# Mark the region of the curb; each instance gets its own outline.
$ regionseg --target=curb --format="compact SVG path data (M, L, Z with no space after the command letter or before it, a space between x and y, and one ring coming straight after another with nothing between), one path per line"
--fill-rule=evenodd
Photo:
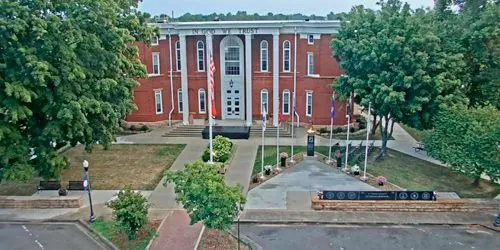
M194 247L194 250L197 250L201 241L203 235L206 227L203 224L202 230L201 230L197 240Z
M86 222L82 220L78 220L74 222L82 227L89 232L89 237L93 237L92 238L100 243L102 243L106 248L114 250L119 250L112 242L107 239L102 235L98 232L91 228L91 226Z
M263 250L263 248L258 244L245 235L241 235L241 232L240 235L240 242L241 242L245 245L251 250ZM237 241L238 241L238 237L234 234L235 233L231 230L227 232Z
M164 217L162 221L158 227L156 231L155 237L152 237L152 238L149 242L145 249L148 250L149 250L149 249L154 241L158 236L159 235L159 231L162 227L164 223L164 221L171 215L167 215L169 216Z

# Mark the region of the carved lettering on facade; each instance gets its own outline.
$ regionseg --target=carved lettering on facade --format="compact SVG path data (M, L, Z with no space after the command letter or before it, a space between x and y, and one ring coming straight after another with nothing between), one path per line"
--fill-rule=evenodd
M239 34L257 34L258 32L258 28L240 28L236 29L226 28L222 28L220 29L195 29L191 30L192 35L205 35L209 34L214 35L220 35Z

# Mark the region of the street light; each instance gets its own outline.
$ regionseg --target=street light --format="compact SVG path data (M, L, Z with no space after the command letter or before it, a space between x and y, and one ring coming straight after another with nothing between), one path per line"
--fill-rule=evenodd
M84 160L82 164L84 169L85 173L83 184L84 188L86 188L88 192L90 207L90 216L89 220L91 224L92 223L95 221L94 211L93 210L91 194L91 190L88 172L89 166L89 164L87 160Z
M497 216L493 224L495 227L500 227L500 206L498 210Z
M237 208L236 206L237 212L237 230L238 246L238 250L240 250L240 222L241 212L242 210L240 201L237 202Z

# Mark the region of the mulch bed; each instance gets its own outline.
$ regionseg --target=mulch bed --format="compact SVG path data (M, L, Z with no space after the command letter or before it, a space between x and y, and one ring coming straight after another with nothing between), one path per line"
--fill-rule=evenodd
M218 231L210 229L205 229L199 245L198 250L219 249L229 250L233 250L238 249L238 245L237 240L228 233ZM240 249L246 250L250 249L244 244L240 242Z
M151 238L151 235L156 233L156 231L160 224L162 220L152 220L147 224L142 227L137 234L134 240L130 241L125 233L117 231L114 231L111 239L112 243L120 249L141 249L143 246L148 244Z

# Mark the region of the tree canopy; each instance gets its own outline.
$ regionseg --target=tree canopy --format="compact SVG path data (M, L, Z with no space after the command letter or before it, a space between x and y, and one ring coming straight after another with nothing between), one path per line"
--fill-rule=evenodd
M473 108L462 105L453 107L444 107L435 118L435 127L425 140L425 145L429 155L439 159L450 166L456 171L463 173L474 178L477 185L483 173L493 180L500 180L500 111L492 106Z
M392 133L392 121L403 122L418 128L430 127L432 119L438 111L440 103L464 102L464 95L459 89L462 83L458 76L464 65L461 53L450 53L443 48L441 40L436 34L431 15L428 11L422 9L412 10L408 4L404 4L397 0L379 1L381 8L378 12L357 5L348 15L348 22L344 22L339 32L332 40L331 47L334 55L339 61L344 75L337 80L334 87L339 95L346 97L353 92L357 95L354 101L366 107L372 102L373 115L383 117L380 127L382 138L382 149L379 158L384 156L387 142Z
M175 184L175 192L177 196L177 202L183 206L190 216L192 224L202 221L205 226L209 228L224 231L230 230L238 210L237 204L240 203L242 207L246 200L240 190L240 186L230 187L225 184L223 177L217 171L218 165L210 165L206 164L201 161L196 162L187 163L184 170L175 172L167 172L165 184L170 183Z
M0 1L0 178L13 179L29 179L35 172L44 177L59 177L61 167L68 166L63 157L55 151L60 145L83 143L88 151L96 142L108 147L114 140L114 134L118 131L120 120L134 108L132 90L136 85L135 78L146 76L145 66L139 60L138 49L131 44L136 40L148 43L156 31L147 26L148 15L137 11L137 0L19 0L15 1Z

